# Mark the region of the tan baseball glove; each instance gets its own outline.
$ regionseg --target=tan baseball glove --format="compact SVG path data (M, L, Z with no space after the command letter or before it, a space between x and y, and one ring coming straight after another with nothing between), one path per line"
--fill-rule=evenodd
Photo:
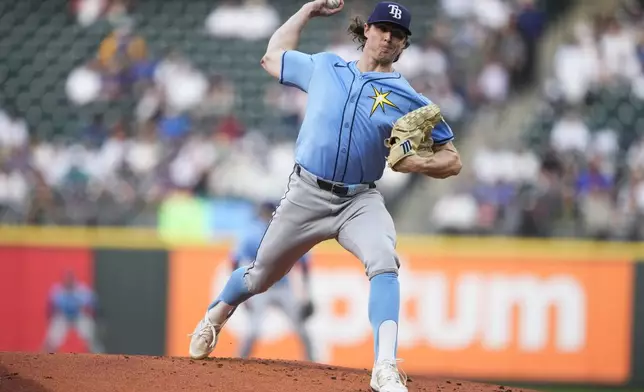
M390 151L387 160L389 167L393 169L396 164L405 157L412 155L418 155L422 157L427 157L432 155L432 148L433 142L432 135L432 131L437 124L443 120L439 107L435 104L431 104L410 112L398 119L394 125L391 132L391 136L385 140L385 146L389 147Z

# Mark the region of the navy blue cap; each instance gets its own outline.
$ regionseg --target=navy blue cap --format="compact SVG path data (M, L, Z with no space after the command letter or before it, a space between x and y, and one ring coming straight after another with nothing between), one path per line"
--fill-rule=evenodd
M394 24L402 28L409 35L411 35L410 25L411 23L411 14L409 10L399 3L388 1L382 1L377 4L367 22L369 24L381 22L386 22Z

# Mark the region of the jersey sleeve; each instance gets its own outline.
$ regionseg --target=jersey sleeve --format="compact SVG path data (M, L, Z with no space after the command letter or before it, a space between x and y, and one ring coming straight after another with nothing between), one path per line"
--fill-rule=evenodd
M314 71L315 65L314 56L295 50L289 50L282 53L281 69L279 82L284 85L289 86L296 87L305 92L307 92L310 81Z
M312 55L294 50L284 51L282 56L281 69L279 82L283 85L295 87L305 92L308 92L309 86L317 66L323 63L328 63L335 56L326 52L317 53Z
M443 119L440 123L436 125L432 132L432 138L435 145L441 145L453 140L454 139L454 135L451 128L447 122ZM428 98L418 93L418 99L420 104L419 108L420 107L428 105L432 103Z

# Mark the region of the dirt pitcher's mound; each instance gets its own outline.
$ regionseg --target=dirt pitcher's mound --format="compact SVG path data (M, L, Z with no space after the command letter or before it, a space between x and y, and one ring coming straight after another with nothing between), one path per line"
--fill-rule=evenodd
M369 391L369 372L365 369L360 370L334 367L310 363L258 360L222 359L218 358L201 361L195 361L185 358L112 355L66 354L39 354L0 352L0 392L6 392L121 392L187 391L230 392L292 392ZM466 392L471 391L508 392L508 388L497 385L488 385L450 380L440 380L411 376L408 386L410 391Z

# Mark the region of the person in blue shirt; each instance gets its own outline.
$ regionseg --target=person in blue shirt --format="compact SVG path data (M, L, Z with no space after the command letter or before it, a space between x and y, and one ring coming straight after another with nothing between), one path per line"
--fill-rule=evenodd
M95 353L101 353L105 351L99 338L95 320L97 308L97 301L95 293L85 284L77 280L73 272L69 271L64 274L63 282L54 284L49 294L47 306L47 316L48 324L44 344L44 351L52 353L57 351L64 343L70 329L75 329L87 345L90 352Z
M270 306L274 306L284 313L295 329L303 345L306 359L310 361L314 361L313 346L305 325L306 319L301 317L302 306L298 302L287 275L286 275L264 293L254 296L244 303L249 314L249 331L240 345L239 356L243 358L249 357L260 334L265 312ZM277 206L271 202L264 202L259 206L257 218L253 220L244 231L231 255L232 267L233 271L252 262L256 257L258 249L265 231ZM310 303L309 266L310 256L308 252L299 259L303 281L304 304Z
M308 54L297 50L300 34L307 22L314 17L335 15L342 10L344 2L331 10L325 0L316 0L305 4L273 34L260 65L281 84L302 90L308 94L306 112L296 141L294 169L289 178L287 189L264 235L253 263L234 271L220 294L209 306L191 336L189 352L193 359L206 358L215 348L219 332L238 306L251 297L265 291L285 275L303 254L322 241L335 240L362 262L370 284L368 312L374 335L374 362L370 386L377 392L407 392L406 380L400 375L396 363L400 293L398 274L400 264L396 249L396 232L394 223L375 184L383 175L389 150L383 142L389 137L394 122L411 111L433 103L415 90L393 66L410 42L411 12L401 4L389 1L378 2L366 22L356 18L349 29L362 50L360 59L349 62L330 52ZM432 129L433 155L409 155L395 164L392 170L404 173L416 173L440 179L459 174L461 167L460 157L452 142L454 136L448 124L443 120Z

